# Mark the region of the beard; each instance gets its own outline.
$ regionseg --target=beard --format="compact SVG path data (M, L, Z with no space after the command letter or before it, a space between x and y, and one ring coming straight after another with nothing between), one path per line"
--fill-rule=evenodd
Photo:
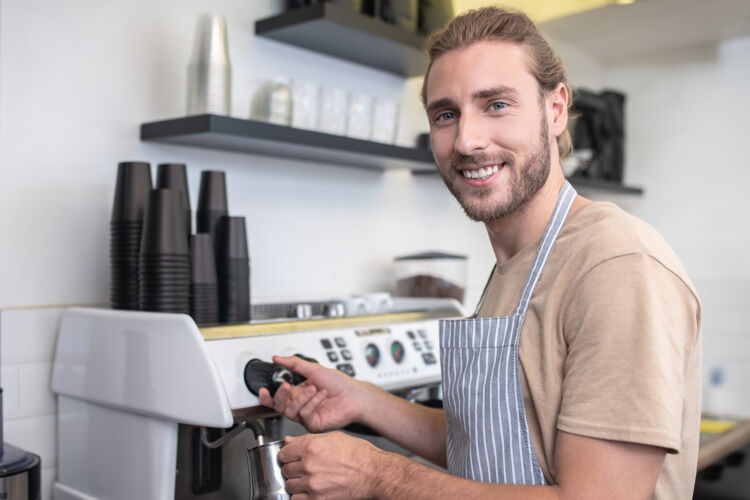
M523 163L516 169L516 160L512 154L504 152L496 155L487 155L483 154L468 156L456 154L451 158L449 172L445 175L439 168L438 170L447 187L457 200L468 217L477 222L488 222L501 219L521 209L534 197L547 180L550 169L550 148L547 136L547 117L542 113L542 124L538 143ZM459 170L488 164L501 165L503 169L508 169L508 200L492 202L492 198L498 188L493 186L475 187L463 191L458 188L454 179L447 174L460 175Z

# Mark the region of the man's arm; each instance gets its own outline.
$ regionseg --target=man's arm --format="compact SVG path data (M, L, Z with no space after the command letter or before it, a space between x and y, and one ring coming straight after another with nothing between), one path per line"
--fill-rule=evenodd
M302 498L373 498L415 500L431 500L443 498L477 498L547 500L599 500L603 498L614 500L648 499L652 495L666 452L660 448L622 442L608 441L559 432L556 443L557 483L552 486L503 485L478 482L456 477L412 461L405 457L380 450L365 441L337 433L288 438L278 457L285 464L282 470L287 479L286 485L289 492Z
M259 396L261 403L274 409L288 418L301 423L311 432L318 432L340 428L354 422L368 426L400 446L439 465L445 465L446 422L443 411L412 403L386 392L371 384L356 380L337 370L332 370L296 357L273 357L275 361L306 377L307 381L295 387L285 383L280 387L272 399L266 389L261 389Z
M369 410L363 413L359 422L373 429L386 438L404 448L436 464L444 467L446 463L446 421L444 411L440 409L434 409L410 402L381 390L374 386L370 386L374 389Z

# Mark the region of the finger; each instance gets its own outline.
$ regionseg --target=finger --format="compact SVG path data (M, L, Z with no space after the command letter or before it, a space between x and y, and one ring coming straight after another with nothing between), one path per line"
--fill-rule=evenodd
M327 396L327 392L324 388L313 395L307 402L299 411L299 415L301 419L306 420L311 417L321 403L324 401Z
M262 405L267 407L274 408L274 401L266 387L260 389L258 393L258 397Z
M293 371L298 373L308 378L317 371L325 368L318 364L306 361L296 356L285 357L279 356L273 356L273 361L286 367Z
M302 478L305 474L304 467L301 460L298 461L290 462L283 465L281 470L284 477L288 478Z
M284 439L285 445L280 450L277 456L279 461L284 464L294 462L301 460L303 447L298 438L292 438L288 436Z
M317 390L315 386L310 385L305 387L294 387L291 393L291 396L284 413L288 418L293 419L297 418L300 409L308 403L312 397L316 394Z
M287 404L287 403L291 389L291 385L286 382L284 382L276 391L274 395L273 402L273 406L275 410L279 412L283 412Z
M291 495L304 494L308 493L307 485L308 479L306 478L295 478L291 479L288 479L285 484L286 489ZM294 498L301 498L303 497L294 496Z

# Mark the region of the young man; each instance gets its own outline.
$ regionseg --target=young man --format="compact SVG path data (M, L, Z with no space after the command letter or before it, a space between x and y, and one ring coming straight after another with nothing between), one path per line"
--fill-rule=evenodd
M459 17L430 39L430 63L422 91L430 126L434 155L442 178L470 218L485 223L497 263L474 318L441 322L444 412L412 404L337 372L292 357L275 360L308 377L299 387L281 386L273 399L263 390L260 401L317 432L339 428L354 421L367 425L404 447L449 469L450 475L380 450L366 442L341 433L312 434L288 439L279 456L292 498L380 498L661 499L691 498L697 458L700 405L700 302L678 259L652 228L609 203L595 203L578 196L564 178L559 155L564 151L570 94L562 64L525 14L488 7Z

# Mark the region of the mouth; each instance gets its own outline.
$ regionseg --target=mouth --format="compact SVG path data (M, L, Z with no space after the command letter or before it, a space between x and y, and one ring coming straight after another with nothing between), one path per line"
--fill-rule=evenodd
M504 162L500 164L490 165L477 168L467 169L463 169L459 171L465 178L473 180L483 181L488 179L497 173L505 164Z

